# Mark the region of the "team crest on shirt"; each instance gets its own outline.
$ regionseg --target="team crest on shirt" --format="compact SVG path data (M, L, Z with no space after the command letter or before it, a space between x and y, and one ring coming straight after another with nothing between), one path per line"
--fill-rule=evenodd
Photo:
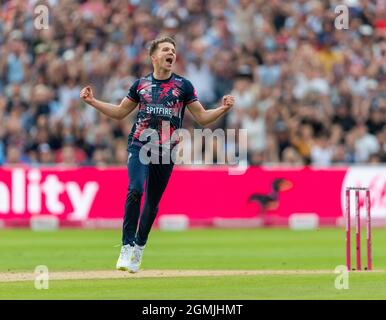
M169 95L169 92L171 92L173 96L178 97L181 92L179 88L177 87L181 84L178 84L174 81L170 81L167 83L161 84L160 88L162 89L161 94L160 92L159 100L161 100Z

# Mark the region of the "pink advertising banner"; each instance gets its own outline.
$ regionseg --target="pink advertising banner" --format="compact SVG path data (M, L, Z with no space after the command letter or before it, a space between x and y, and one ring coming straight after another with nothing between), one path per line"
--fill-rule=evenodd
M244 174L230 175L227 167L188 168L176 166L159 207L158 219L163 216L173 214L185 215L192 225L212 225L215 219L234 219L263 218L267 225L286 225L292 214L316 214L322 224L333 225L343 214L345 186L369 186L371 191L372 214L376 218L386 218L386 169L379 167L326 168L302 168L298 169L284 168L264 168L250 167ZM46 215L56 216L61 222L66 221L80 222L95 219L122 219L128 181L126 168L79 168L75 169L61 168L20 168L0 168L0 220L7 222L14 220L27 221L33 216Z

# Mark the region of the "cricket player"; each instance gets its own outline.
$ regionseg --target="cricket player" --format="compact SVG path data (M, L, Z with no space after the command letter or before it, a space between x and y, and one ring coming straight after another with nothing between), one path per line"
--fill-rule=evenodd
M165 163L156 160L146 164L141 158L140 151L150 140L141 138L141 133L148 129L154 130L160 138L158 142L160 147L166 142L162 140L162 123L166 121L170 128L170 132L181 128L185 109L188 108L197 123L203 126L215 121L234 106L234 97L227 95L222 98L222 106L206 111L198 100L194 87L188 80L172 72L176 59L176 44L173 38L163 37L151 41L149 52L154 71L134 82L126 96L119 105L113 105L96 99L90 86L83 88L80 93L80 97L87 103L109 117L119 120L123 119L138 107L138 114L128 139L128 165L129 185L125 205L122 235L122 248L116 265L117 269L136 273L139 269L148 236L156 216L159 203L173 169L174 162ZM141 199L145 191L145 198L141 216L140 211ZM163 155L165 151L159 151L159 158ZM146 181L146 190L143 189Z

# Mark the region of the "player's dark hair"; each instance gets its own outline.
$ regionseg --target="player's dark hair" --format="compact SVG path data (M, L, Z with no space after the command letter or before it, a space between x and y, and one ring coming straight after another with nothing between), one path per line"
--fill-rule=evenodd
M165 42L170 43L176 48L176 43L174 39L170 37L166 36L165 37L161 37L154 40L150 43L149 48L149 53L150 57L158 48L158 45Z

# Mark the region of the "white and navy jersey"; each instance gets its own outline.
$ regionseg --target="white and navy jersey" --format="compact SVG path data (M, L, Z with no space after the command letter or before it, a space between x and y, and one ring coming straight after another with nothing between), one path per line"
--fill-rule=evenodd
M135 124L134 124L128 139L129 146L133 144L140 146L147 142L139 141L140 134L146 129L152 129L156 130L159 136L159 144L167 142L162 139L165 136L170 138L173 132L177 129L181 128L185 109L187 105L197 100L196 92L191 82L184 78L173 73L169 79L161 80L155 79L152 73L135 81L127 94L127 98L138 103L139 110ZM167 120L170 124L170 132L167 136L162 131L162 122Z

